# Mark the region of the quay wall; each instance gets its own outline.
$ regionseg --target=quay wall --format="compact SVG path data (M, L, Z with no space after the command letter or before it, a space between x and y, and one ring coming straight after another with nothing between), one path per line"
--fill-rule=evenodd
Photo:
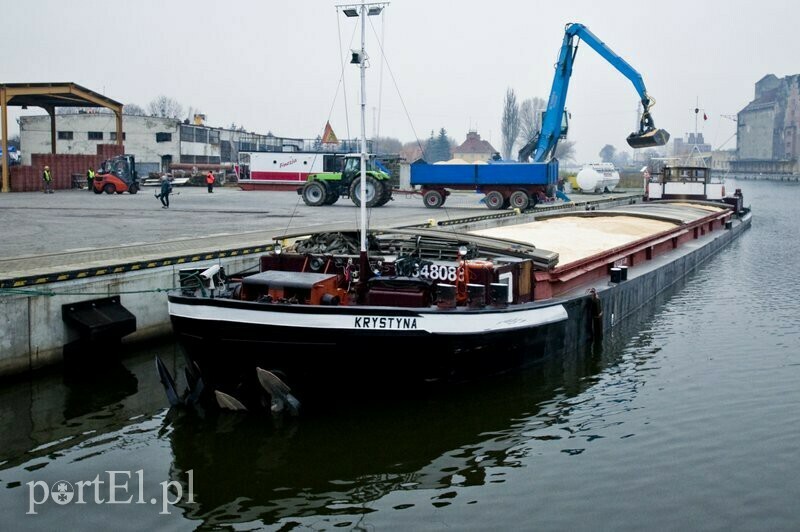
M61 305L119 295L121 304L136 317L136 331L123 338L123 342L134 342L166 335L171 331L165 289L179 286L179 270L189 268L207 268L217 263L230 273L258 267L258 256L251 255L217 259L117 274L52 283L19 291L19 295L0 296L0 376L22 373L62 362L65 345L79 338L79 334L62 320Z

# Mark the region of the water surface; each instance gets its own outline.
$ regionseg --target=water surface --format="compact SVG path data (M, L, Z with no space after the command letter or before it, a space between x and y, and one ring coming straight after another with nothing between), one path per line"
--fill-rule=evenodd
M800 305L794 288L798 280L800 185L785 183L739 182L756 213L752 229L685 281L613 332L602 344L515 373L428 393L382 398L332 399L324 410L278 426L263 415L193 415L169 412L152 360L157 353L179 374L181 357L172 343L142 348L95 376L60 372L0 386L0 509L4 529L272 529L327 529L340 528L438 530L536 529L542 530L797 530L800 525L800 452ZM43 503L29 516L29 482L108 480L107 471L131 471L127 494L132 504L96 504L87 489L85 505ZM162 514L162 482L179 481L185 496ZM187 500L190 470L193 502Z

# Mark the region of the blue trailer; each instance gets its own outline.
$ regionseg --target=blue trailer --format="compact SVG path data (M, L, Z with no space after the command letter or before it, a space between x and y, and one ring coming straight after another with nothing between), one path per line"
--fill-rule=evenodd
M425 206L432 208L441 207L448 194L447 189L471 189L486 193L485 203L488 208L495 209L510 207L523 210L536 203L543 195L553 197L558 176L558 162L555 158L556 147L560 139L566 138L568 126L568 114L565 109L567 92L579 41L583 41L631 81L639 95L643 109L638 130L627 136L627 143L634 149L661 146L667 143L670 135L665 130L656 128L650 111L655 102L647 93L642 77L635 69L608 47L582 24L567 24L546 110L543 117L541 129L519 152L519 163L507 162L496 162L484 165L441 165L415 164L411 166L411 185L421 185Z
M510 207L523 210L536 203L545 196L552 196L558 177L558 161L554 159L545 163L490 162L486 164L429 164L421 161L411 165L411 186L421 186L424 204L430 208L437 208L443 205L449 193L448 189L474 190L484 193L486 206L491 209L498 209Z

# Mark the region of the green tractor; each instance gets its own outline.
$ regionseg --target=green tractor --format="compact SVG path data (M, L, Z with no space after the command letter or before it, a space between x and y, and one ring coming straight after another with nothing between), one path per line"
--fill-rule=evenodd
M306 184L296 191L308 206L332 205L341 197L349 197L356 206L360 206L361 201L360 184L361 171L359 154L349 154L344 157L342 172L329 172L309 174ZM366 177L366 207L380 207L392 199L392 188L389 174L381 169L376 163L374 156L369 156L367 160Z

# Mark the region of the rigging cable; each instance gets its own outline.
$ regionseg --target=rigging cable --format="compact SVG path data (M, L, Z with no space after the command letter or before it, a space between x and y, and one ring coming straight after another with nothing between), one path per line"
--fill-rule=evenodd
M383 70L385 60L382 56L379 73L378 105L377 120L377 126L373 141L380 138L381 112L382 112L382 96ZM381 29L380 46L382 50L385 43L385 10L382 10L381 15Z
M379 39L378 39L381 55L386 64L387 69L389 73L409 123L421 153L425 154L415 129L406 105L398 86L390 65L386 58L384 50ZM377 38L377 33L371 20L368 20L373 31Z
M344 57L342 53L341 28L339 13L339 7L336 7L337 15L336 17L337 21L337 32L339 44L339 53L341 68L340 82L343 87L343 93L345 109L345 113L347 136L348 140L351 137L349 123L349 114L347 106L346 88L344 74L345 69L344 64ZM352 44L357 27L356 25L351 36L350 45ZM338 86L337 88L337 96L338 94ZM335 102L336 95L334 99Z
M347 108L347 104L345 78L344 57L342 53L341 32L337 6L337 29L339 44L339 53L341 69L340 76L333 99L331 104L326 122L328 124L331 118L338 94L340 85L342 88L345 107L345 115L348 141L350 137L349 118ZM302 196L298 195L295 205L289 217L284 234L288 233L292 223L293 219L302 200ZM351 46L355 37L357 26L353 30L350 41ZM312 170L318 154L316 152L312 160ZM324 134L324 126L321 134Z

